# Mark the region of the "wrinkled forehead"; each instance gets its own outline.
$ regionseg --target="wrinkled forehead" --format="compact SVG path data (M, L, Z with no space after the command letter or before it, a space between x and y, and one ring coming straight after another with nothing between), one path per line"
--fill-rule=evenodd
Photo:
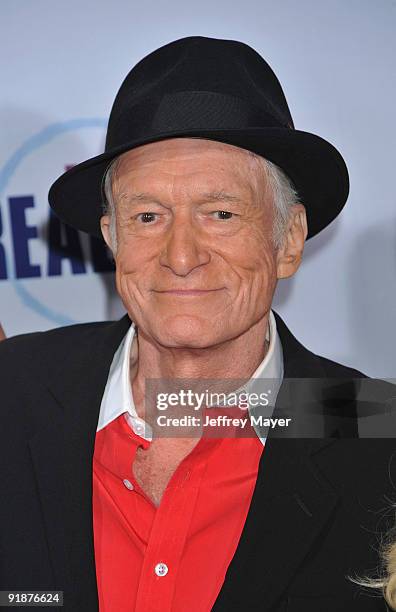
M188 179L192 177L200 181L213 183L213 187L219 186L223 182L222 188L232 185L255 190L262 190L266 181L266 160L252 152L230 144L202 138L172 138L143 145L126 152L113 161L111 171L115 188L122 188L131 181L150 180L159 181L162 175Z

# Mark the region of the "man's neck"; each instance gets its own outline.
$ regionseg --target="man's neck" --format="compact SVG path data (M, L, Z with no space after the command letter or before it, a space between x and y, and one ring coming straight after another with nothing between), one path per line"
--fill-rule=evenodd
M137 344L138 359L131 366L130 377L135 405L139 416L143 417L144 407L145 383L147 379L167 379L232 380L245 381L249 379L264 359L270 345L265 339L269 321L269 312L264 317L244 333L233 339L211 347L196 349L171 348L162 346L153 341L142 333L138 333L134 340Z

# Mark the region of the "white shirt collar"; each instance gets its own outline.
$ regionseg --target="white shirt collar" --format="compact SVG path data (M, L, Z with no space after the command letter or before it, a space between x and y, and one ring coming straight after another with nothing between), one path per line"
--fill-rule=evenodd
M130 379L130 363L137 360L137 343L133 344L136 328L135 322L132 323L114 355L110 368L109 373L100 408L97 431L101 430L114 420L124 413L129 424L136 434L151 441L151 435L146 433L151 430L146 422L138 416L134 403ZM246 388L263 378L267 379L268 384L271 388L271 405L275 404L276 396L283 378L284 369L283 364L283 353L274 315L270 310L269 321L269 330L267 330L266 338L270 343L269 348L264 358L252 375L249 381L243 386ZM259 438L264 444L266 438ZM131 347L135 353L131 355Z

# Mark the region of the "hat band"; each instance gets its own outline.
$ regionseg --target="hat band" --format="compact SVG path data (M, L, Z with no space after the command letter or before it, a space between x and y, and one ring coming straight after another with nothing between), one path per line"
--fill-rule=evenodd
M135 139L148 138L162 132L198 129L206 130L227 129L237 129L253 127L285 127L292 130L292 126L284 119L276 116L268 103L268 110L257 107L246 100L225 94L208 91L180 91L163 95L159 98L152 98L128 108L111 121L108 132L109 136L106 142L106 151Z

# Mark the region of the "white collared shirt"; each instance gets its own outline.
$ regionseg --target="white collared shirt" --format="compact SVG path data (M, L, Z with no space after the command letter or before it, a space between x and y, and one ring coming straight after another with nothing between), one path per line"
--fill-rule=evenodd
M110 369L100 408L97 430L98 432L123 413L129 425L136 434L148 440L152 439L150 426L142 419L138 417L134 402L130 377L131 364L137 361L138 355L137 341L133 342L136 335L136 324L132 321L129 329L114 355ZM263 360L256 369L247 383L239 390L251 392L252 388L256 388L264 383L262 379L266 379L265 386L270 398L269 402L271 407L275 406L276 397L283 379L284 370L283 363L283 353L274 315L270 310L268 327L266 337L269 342L269 348ZM257 434L264 445L266 438L261 437Z

